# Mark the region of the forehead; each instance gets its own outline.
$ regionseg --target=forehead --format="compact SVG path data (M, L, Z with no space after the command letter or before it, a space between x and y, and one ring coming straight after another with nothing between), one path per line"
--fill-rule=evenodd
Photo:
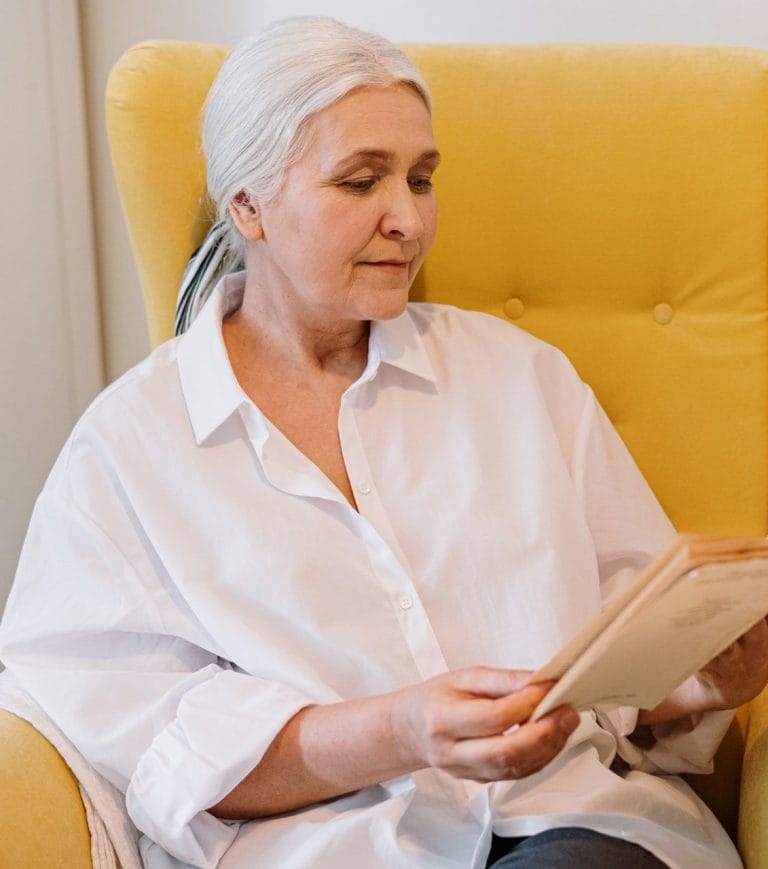
M367 87L356 89L312 118L307 125L308 142L304 157L324 164L333 163L356 151L385 151L406 158L419 155L435 148L430 114L419 94L410 86L399 83L386 87Z

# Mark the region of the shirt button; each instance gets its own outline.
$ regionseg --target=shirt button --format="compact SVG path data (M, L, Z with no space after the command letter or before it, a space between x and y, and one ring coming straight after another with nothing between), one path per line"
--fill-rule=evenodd
M406 610L410 609L413 605L413 601L411 597L407 596L400 597L399 604L402 610Z
M363 481L357 486L360 492L365 495L370 493L372 489L371 485L367 481Z

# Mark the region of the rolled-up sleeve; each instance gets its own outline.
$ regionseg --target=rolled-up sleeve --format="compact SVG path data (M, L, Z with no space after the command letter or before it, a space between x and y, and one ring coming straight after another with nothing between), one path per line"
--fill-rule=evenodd
M194 865L215 865L234 837L236 831L233 825L218 820L205 810L228 794L258 762L283 724L310 701L282 686L234 671L220 671L182 695L174 716L159 732L139 759L127 790L127 806L132 819L141 830L176 856Z

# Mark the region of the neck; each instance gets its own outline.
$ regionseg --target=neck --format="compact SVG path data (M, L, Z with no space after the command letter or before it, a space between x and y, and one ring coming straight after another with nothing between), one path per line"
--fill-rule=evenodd
M327 320L313 312L300 311L288 302L276 303L275 297L250 283L247 276L242 306L223 323L224 340L230 355L233 359L260 361L286 373L290 370L319 374L331 373L357 379L367 363L369 325L368 321L339 321Z

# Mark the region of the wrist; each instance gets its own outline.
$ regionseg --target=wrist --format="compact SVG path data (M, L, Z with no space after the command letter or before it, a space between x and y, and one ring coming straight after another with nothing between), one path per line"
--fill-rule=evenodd
M414 689L410 686L385 696L389 703L387 719L388 741L392 748L393 757L402 768L404 773L424 768L429 765L426 759L421 756L417 734L413 719L413 697Z

